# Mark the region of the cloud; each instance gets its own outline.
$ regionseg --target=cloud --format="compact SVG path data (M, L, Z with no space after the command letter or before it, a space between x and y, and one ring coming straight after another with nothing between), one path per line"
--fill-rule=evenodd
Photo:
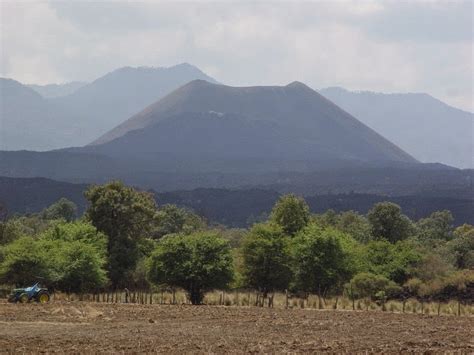
M300 80L316 88L338 85L353 89L384 91L427 92L450 103L472 110L472 2L427 2L370 1L292 2L170 2L63 1L59 2L2 2L2 56L0 66L1 75L15 78L24 82L58 82L74 80L92 80L120 66L167 66L182 62L191 62L222 82L234 85L246 85L285 84L294 80Z

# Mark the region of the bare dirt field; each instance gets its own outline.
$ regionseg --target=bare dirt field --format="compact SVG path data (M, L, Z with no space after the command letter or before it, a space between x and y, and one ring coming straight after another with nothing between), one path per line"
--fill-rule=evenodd
M96 352L119 353L157 352L168 353L278 353L339 352L353 353L360 352L392 353L407 352L435 352L474 353L474 317L434 316L415 314L398 314L376 311L323 311L299 309L274 309L250 307L230 307L216 306L109 304L79 302L65 303L54 302L46 305L32 304L25 305L0 303L0 353L55 353L87 353Z

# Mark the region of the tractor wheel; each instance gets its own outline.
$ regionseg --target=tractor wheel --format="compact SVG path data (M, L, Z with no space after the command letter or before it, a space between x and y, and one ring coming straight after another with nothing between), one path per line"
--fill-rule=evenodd
M50 298L50 297L49 293L43 291L39 293L38 294L36 297L36 301L39 303L45 303L49 302Z
M29 298L27 294L25 293L24 293L19 296L18 301L21 303L27 303L29 302Z

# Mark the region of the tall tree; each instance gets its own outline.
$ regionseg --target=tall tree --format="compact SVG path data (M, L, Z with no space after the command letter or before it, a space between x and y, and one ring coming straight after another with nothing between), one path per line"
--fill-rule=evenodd
M448 252L448 256L452 261L455 266L460 269L474 269L474 226L465 224L455 229L454 233L454 238L447 243L446 247Z
M281 196L273 208L270 219L275 223L280 226L287 235L293 236L307 225L310 219L310 213L308 205L304 199L293 194Z
M368 217L371 227L371 233L375 239L385 239L393 243L406 238L409 237L412 232L412 224L410 220L407 216L403 215L400 206L391 202L382 202L374 205L374 207L368 212Z
M183 288L186 292L192 304L201 304L206 292L216 288L225 288L233 279L233 267L231 251L228 242L215 233L202 232L189 235L171 235L161 239L156 249L149 258L148 267L149 280L155 284Z
M249 232L245 237L242 245L243 267L243 275L245 285L260 291L265 299L268 293L287 288L292 277L289 249L289 241L279 226L268 224L258 224L253 226Z
M344 250L341 243L341 232L331 228L325 229L312 225L310 225L296 236L292 241L292 253L294 264L294 270L296 287L304 292L317 293L321 301L321 296L331 291L337 291L342 287L343 283L351 278L351 270L350 259L348 255Z
M85 215L98 230L108 236L108 253L109 257L108 264L109 276L113 286L119 286L126 281L127 273L134 270L139 256L137 245L139 238L148 236L151 230L153 218L156 212L156 205L151 193L138 191L117 181L103 185L92 186L84 194L90 204Z
M153 235L154 238L158 239L168 234L183 233L188 234L204 228L206 223L201 218L192 212L172 204L168 204L159 208L159 209L155 216Z
M435 246L438 244L451 239L453 235L453 223L454 219L450 211L445 210L443 211L438 211L433 213L427 218L420 219L416 224L418 238L424 243L429 243Z
M370 225L366 217L354 211L346 211L339 214L335 227L340 230L346 233L351 235L354 239L362 243L366 243L372 240L371 230Z
M71 201L65 198L62 198L41 212L41 217L45 219L62 219L69 222L75 219L77 215L77 206Z

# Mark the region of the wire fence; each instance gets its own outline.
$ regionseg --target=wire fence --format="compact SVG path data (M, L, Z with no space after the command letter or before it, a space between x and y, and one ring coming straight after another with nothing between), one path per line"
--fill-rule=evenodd
M441 315L474 316L474 305L470 303L465 303L455 300L444 302L425 302L413 298L404 301L390 300L382 303L367 299L352 299L345 296L326 298L320 298L315 295L308 295L304 297L292 295L288 293L273 293L264 298L261 293L250 290L235 290L231 291L218 291L208 292L205 296L203 304L215 306L264 307L294 309L343 310L348 311L376 311L400 313L411 313L429 315ZM60 301L74 302L79 301L99 303L111 303L150 305L186 305L191 303L185 292L181 290L125 290L99 291L94 293L80 294L69 294L57 292L52 294L51 302Z

